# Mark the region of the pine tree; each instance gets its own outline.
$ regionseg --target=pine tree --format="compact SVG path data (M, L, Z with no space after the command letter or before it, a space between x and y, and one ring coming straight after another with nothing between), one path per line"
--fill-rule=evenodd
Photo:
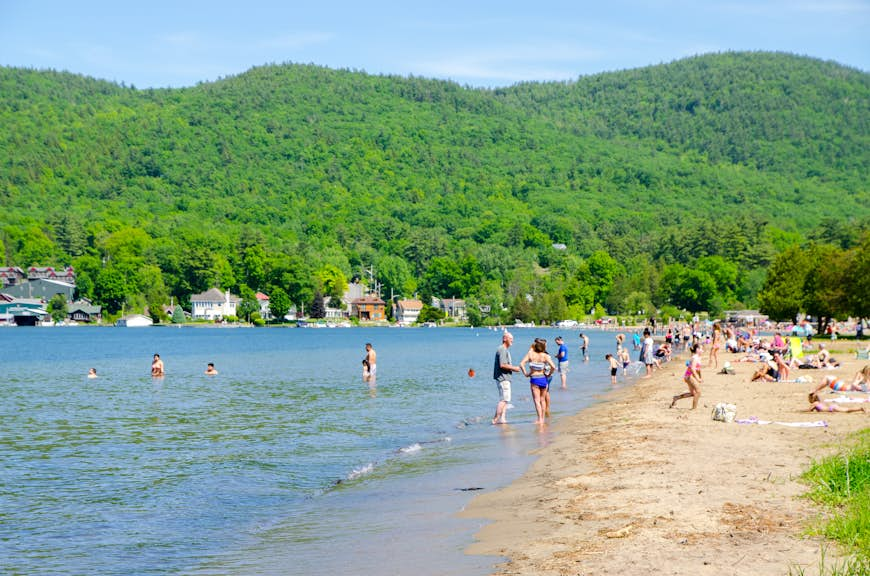
M310 317L316 319L320 319L325 318L326 314L325 306L324 302L324 298L321 292L317 291L314 296L314 298L311 306Z

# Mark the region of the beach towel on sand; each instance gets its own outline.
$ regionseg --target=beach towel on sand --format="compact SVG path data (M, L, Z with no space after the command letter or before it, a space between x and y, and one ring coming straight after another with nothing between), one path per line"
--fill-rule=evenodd
M828 426L827 422L823 420L811 422L785 422L761 420L753 416L745 419L734 420L736 423L743 424L756 424L761 425L776 424L791 427L803 428L814 427L826 427Z
M789 337L789 349L793 360L794 359L799 359L803 358L803 351L801 338L792 336L794 337Z
M863 403L870 402L870 397L857 397L843 396L839 396L834 398L826 399L827 402L848 403Z

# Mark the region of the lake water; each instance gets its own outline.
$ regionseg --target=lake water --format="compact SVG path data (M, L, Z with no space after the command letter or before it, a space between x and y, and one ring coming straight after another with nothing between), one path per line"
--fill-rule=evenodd
M454 517L475 494L504 486L520 476L531 462L530 452L550 442L551 431L533 426L535 416L525 379L514 376L514 398L508 427L488 424L498 397L490 372L501 333L485 329L288 329L159 327L139 329L72 327L0 329L0 452L0 566L14 574L355 574L484 575L501 559L463 554L482 521ZM557 375L552 392L554 418L577 412L610 386L604 354L614 350L614 334L590 332L592 362L580 362L577 330L515 329L514 359L516 363L536 336L547 338L554 353L553 337L563 332L572 356L568 390L559 390ZM364 343L372 342L379 356L376 387L361 382ZM150 361L156 351L167 365L164 379L150 378ZM204 376L206 362L215 362L219 376ZM89 367L97 367L99 379L85 378Z

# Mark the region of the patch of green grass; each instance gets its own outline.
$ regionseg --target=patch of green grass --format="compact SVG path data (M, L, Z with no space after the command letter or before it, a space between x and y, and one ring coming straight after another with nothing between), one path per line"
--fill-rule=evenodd
M820 557L817 570L812 572L813 575L817 574L820 576L865 576L870 573L870 559L853 556L830 562L826 559L826 551L823 547ZM788 576L806 576L806 567L793 565L789 567Z
M870 574L870 427L854 435L850 440L849 445L838 453L813 464L811 468L801 476L811 486L806 496L826 509L825 517L818 526L813 527L811 531L839 543L850 556L826 567L823 552L820 565L820 574L832 576ZM803 574L803 569L797 568L789 573Z

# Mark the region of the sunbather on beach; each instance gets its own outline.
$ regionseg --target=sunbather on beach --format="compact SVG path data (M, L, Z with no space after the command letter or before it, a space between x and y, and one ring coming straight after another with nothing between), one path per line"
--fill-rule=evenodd
M808 411L827 412L867 412L866 406L844 406L834 403L821 401L816 392L810 392L808 398L811 405Z
M826 388L831 388L832 391L841 392L855 391L862 392L867 392L870 388L870 384L867 380L863 380L863 369L856 376L852 383L847 383L840 378L834 375L827 375L813 392L816 393ZM861 379L857 378L861 374Z

